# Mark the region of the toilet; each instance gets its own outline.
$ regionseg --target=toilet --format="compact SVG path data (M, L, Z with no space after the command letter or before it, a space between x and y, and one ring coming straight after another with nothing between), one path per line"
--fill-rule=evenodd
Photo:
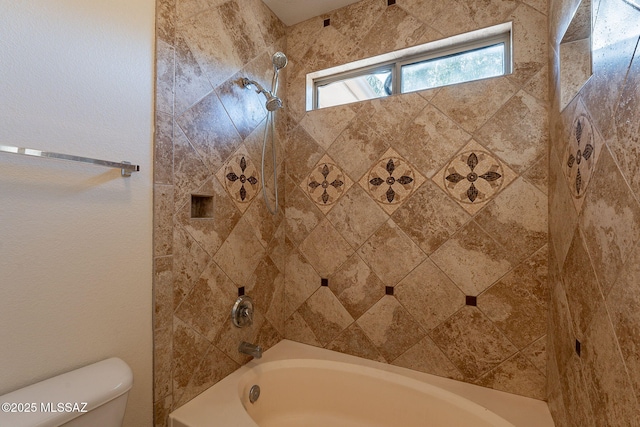
M52 427L56 426L75 427L121 427L123 420L129 391L133 383L133 375L129 366L119 358L110 358L48 379L1 396L0 426L21 427Z

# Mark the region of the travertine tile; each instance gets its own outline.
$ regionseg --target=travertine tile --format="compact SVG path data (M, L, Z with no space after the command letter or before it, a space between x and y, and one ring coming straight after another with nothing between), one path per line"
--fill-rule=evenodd
M287 242L287 253L285 273L285 299L286 305L285 318L289 318L309 296L311 296L320 285L320 277L299 251L292 247L291 243Z
M601 157L584 204L582 214L579 221L584 232L585 242L603 292L606 294L613 284L622 266L625 262L630 252L640 238L640 207L636 199L622 176L606 147L602 152Z
M243 286L249 278L265 254L265 250L256 236L247 220L242 217L214 257L213 259L238 286Z
M280 337L284 338L286 333L284 313L285 309L285 283L284 272L280 272L273 280L273 292L270 305L265 313L265 317L275 330L279 333Z
M190 381L211 345L209 342L177 318L174 318L173 325L173 358L172 373L174 401L179 401L181 398Z
M481 145L472 140L462 149L432 177L433 181L470 214L475 214L499 193L517 176L507 165Z
M194 373L180 398L174 405L181 406L230 374L240 366L229 358L222 352L213 346L210 346L204 358Z
M211 8L217 7L222 4L226 0L174 0L178 20L183 21L188 19Z
M173 186L165 185L154 185L154 226L153 233L154 257L170 255L173 251L173 217L174 195Z
M532 343L527 347L521 350L521 354L527 358L538 370L544 374L546 373L547 365L547 358L549 353L547 351L547 335L545 335Z
M353 250L346 240L344 240L331 224L328 220L324 219L309 235L299 246L299 250L322 277L327 277L332 274L353 254Z
M211 197L213 206L211 218L192 218L191 206L190 202L185 204L176 212L175 219L176 223L181 225L189 234L209 255L213 256L222 245L241 217L240 213L231 200L220 183L216 179L215 177L211 177L199 188L194 191L193 194Z
M364 50L367 57L394 51L399 49L416 45L422 35L426 30L426 26L419 20L409 14L400 8L394 7L387 7L379 18L371 28L360 44Z
M264 247L268 246L274 237L278 226L278 218L283 217L282 210L279 209L278 215L274 217L267 208L262 191L260 191L253 202L251 203L244 216L254 229L255 232L261 243ZM270 201L270 207L274 207L273 201ZM267 252L270 250L267 247Z
M403 204L426 180L424 176L418 172L416 168L392 149L388 149L383 155L369 170L361 179L359 183L372 199L376 201L385 212L391 214Z
M296 185L300 184L308 175L312 169L324 154L324 150L315 141L301 126L297 126L291 133L288 138L288 145L286 151L287 160L286 171L289 177L293 180Z
M175 316L179 318L187 325L206 338L210 342L214 342L216 336L224 323L229 320L228 309L232 307L237 295L237 287L215 263L210 263L201 275L190 292L175 310Z
M548 225L547 221L548 199L546 195L520 177L501 193L494 198L483 210L476 215L475 221L519 261L528 257L548 242Z
M441 112L431 105L427 105L418 115L403 133L397 135L393 142L394 148L407 158L411 159L412 163L416 165L422 174L428 177L432 177L446 160L450 158L470 140L471 136Z
M546 378L529 360L519 353L509 359L477 380L476 384L491 388L541 400L546 399Z
M175 35L176 15L176 0L158 0L156 6L156 34L157 38L171 44L174 42Z
M550 412L553 417L555 425L559 427L569 426L569 422L568 422L562 394L562 389L560 376L555 361L550 359L550 361L547 366L547 402ZM551 346L550 350L550 354L553 355L553 349Z
M171 328L174 305L173 304L173 256L162 257L154 258L153 297L153 326L154 330Z
M630 380L618 347L616 337L604 304L601 304L586 334L582 347L581 357L584 371L585 382L590 385L587 389L597 425L623 425L636 426L640 425L640 406L632 391L632 384Z
M358 112L358 117L360 118L379 135L387 141L393 141L400 133L404 132L406 128L426 105L427 101L422 97L416 93L405 94L376 99L361 103L362 107Z
M375 1L356 2L336 10L330 13L331 25L346 37L359 42L371 29L388 7L383 0L373 0Z
M175 120L181 128L204 162L212 172L217 172L234 152L238 149L242 141L220 101L215 93L211 93Z
M165 427L168 423L168 415L172 412L173 408L173 397L171 394L158 401L154 401L154 411L153 415L154 421L154 427Z
M353 254L334 274L329 277L329 287L334 293L353 318L358 318L385 295L385 286L361 258L358 254Z
M563 371L562 394L570 427L580 427L584 426L595 427L596 425L595 418L593 413L588 395L588 389L585 384L582 367L580 359L577 355L573 354L566 367Z
M596 309L602 301L602 296L595 273L588 254L583 242L581 231L577 228L563 267L562 278L565 287L567 300L573 321L575 332L579 340L583 337Z
M327 349L360 357L381 362L385 362L385 359L367 337L360 327L354 322L353 324L344 330L332 341L326 345Z
M345 58L353 58L353 54L356 49L356 42L353 40L343 35L332 26L327 26L321 28L313 40L305 54L301 57L299 61L305 69L305 73L320 70L345 63Z
M553 358L559 370L560 375L563 375L569 361L574 354L575 348L575 340L576 336L574 332L569 306L562 283L561 283L559 277L550 283L551 289L549 324L548 332L554 351L550 353L549 358Z
M526 4L520 4L505 21L513 21L513 72L508 78L521 86L543 68L546 63L547 47L547 16Z
M295 186L290 183L286 190L291 190L286 192L286 208L285 212L286 220L286 234L289 239L297 245L303 241L322 219L323 215L316 205L308 198L298 186Z
M243 78L247 78L253 80L257 79L246 69L248 68L244 68L217 87L215 91L239 134L243 140L254 131L267 115L265 103L265 98L262 93L257 93L257 88L253 85L243 86ZM263 62L270 61L269 56L265 51L260 56ZM264 87L264 83L262 83L258 80Z
M478 306L509 339L514 344L521 350L545 334L547 326L548 299L547 264L547 251L545 247L526 260L495 284L479 296L477 302Z
M225 353L232 360L239 364L244 364L252 360L251 356L246 355L238 351L238 347L241 342L257 343L258 336L266 321L261 310L254 310L253 323L240 329L234 325L228 315L228 321L224 323L214 343L217 348Z
M427 257L393 221L389 220L376 231L362 246L357 253L371 268L382 280L386 286L392 286L396 284Z
M313 42L318 38L318 34L323 28L323 17L317 16L287 28L287 55L294 60L298 60L303 57Z
M553 149L550 156L549 175L549 242L553 246L559 262L562 265L570 246L575 228L578 221L578 214L572 201L572 197L562 173L561 165Z
M342 236L354 249L360 247L389 217L368 195L360 186L355 185L338 201L333 209L327 214L327 218Z
M332 158L325 154L311 171L308 177L300 183L300 187L322 212L326 214L333 208L340 199L352 186L353 182L335 162Z
M210 173L207 167L191 144L180 129L176 128L175 130L173 159L174 163L173 181L174 185L174 198L176 210L184 206L190 199L190 194L197 190L205 181L209 177Z
M168 44L161 39L158 39L156 46L156 111L168 114L173 114L174 110L175 67L175 51L174 47Z
M211 258L189 234L181 227L176 225L173 230L174 234L174 252L173 256L174 286L174 295L173 302L174 308L178 306L183 299L189 292L208 264Z
M255 308L259 310L264 314L270 309L272 302L276 296L277 281L280 277L280 272L268 255L265 255L258 265L248 281L245 283L245 294L250 296L253 300Z
M275 15L263 1L259 0L248 0L240 3L241 8L245 11L248 9L253 13L260 29L264 41L267 46L272 45L283 39L286 35L287 28L283 22ZM284 51L284 49L279 50Z
M298 311L307 324L314 333L321 345L326 345L351 324L354 320L340 303L333 293L326 287L321 287L308 299L302 305Z
M179 32L176 36L175 47L175 82L174 111L177 116L181 114L213 90L212 86L193 55L188 45L181 34Z
M481 293L512 268L512 255L507 252L472 220L429 257L448 276L453 280L460 289L467 295L475 296Z
M295 341L319 347L321 347L321 345L310 328L302 316L297 311L289 317L285 323L286 333L286 338Z
M496 78L448 86L441 89L431 102L436 107L468 132L473 132L477 130L507 102L517 91L517 87L505 77Z
M173 139L173 116L157 112L155 118L154 153L154 184L165 184L169 185L173 184L173 174L174 170L173 160L174 156Z
M348 104L339 106L332 107L308 112L300 122L300 126L321 146L326 150L349 124L356 115Z
M468 1L462 0L438 0L433 2L432 7L433 19L431 25L444 34L448 36L468 31L493 25L506 21L509 13L513 11L517 5L517 2L513 0L501 0L488 2L484 2L479 0Z
M426 181L399 209L395 211L392 217L398 226L428 255L432 253L446 241L471 218L456 202L455 202L431 181Z
M328 149L328 153L349 175L354 180L358 181L369 168L389 147L389 143L386 139L381 137L367 125L358 117L349 124Z
M640 288L640 249L636 247L623 268L616 282L607 297L607 306L624 361L632 383L636 391L636 396L640 389L640 335L637 330L640 326Z
M425 330L431 330L447 319L465 304L465 296L446 275L441 272L428 258L399 283L395 287L394 294L398 300L420 324Z
M427 336L420 341L394 360L391 364L430 374L460 380L464 379L462 374L451 362L429 337Z
M521 90L502 106L488 122L473 135L477 139L502 159L512 168L520 173L529 168L534 161L544 154L548 143L548 115L546 103L537 99Z
M435 329L430 334L431 338L467 379L476 379L495 367L518 351L501 332L494 326L492 322L475 307L465 306L450 318Z
M594 120L594 124L607 141L615 131L614 120L610 120L615 111L622 91L640 34L640 30L636 23L640 17L640 12L629 3L608 0L599 2L598 16L592 31L592 44L597 47L592 50L593 75L582 90L584 102L591 113Z
M618 103L615 115L615 122L616 134L607 139L607 143L622 172L636 197L640 192L640 155L637 149L640 139L640 55L637 50L629 71L626 82Z
M546 154L539 159L525 172L522 175L523 178L534 185L547 196L549 193L549 156Z
M154 401L159 401L165 398L165 396L171 395L172 389L172 373L173 353L172 348L173 328L170 322L166 327L154 329L153 358L153 385Z
M542 101L549 102L549 75L548 66L546 65L537 73L523 86L523 90L530 95Z
M384 357L386 361L391 362L411 347L425 336L425 333L410 315L394 297L390 296L385 296L359 319L358 318L357 323L378 350Z

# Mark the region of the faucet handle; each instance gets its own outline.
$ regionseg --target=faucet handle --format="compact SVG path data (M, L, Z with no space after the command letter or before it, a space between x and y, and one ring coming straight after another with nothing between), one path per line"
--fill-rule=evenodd
M231 316L233 323L236 327L241 328L247 326L251 326L253 322L253 302L251 298L246 295L238 297L233 307L231 312Z

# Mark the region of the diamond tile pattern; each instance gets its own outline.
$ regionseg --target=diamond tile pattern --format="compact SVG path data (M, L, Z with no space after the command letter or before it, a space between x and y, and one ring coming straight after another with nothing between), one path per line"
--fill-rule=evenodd
M537 398L543 396L545 370L540 368L544 332L538 326L547 303L540 288L547 263L540 251L546 243L546 219L539 208L546 205L545 163L547 94L544 89L547 37L540 24L546 12L512 0L491 0L487 3L433 0L428 14L420 1L403 1L388 7L378 0L365 0L287 29L260 0L221 2L161 2L158 20L162 65L157 97L163 113L156 144L163 167L154 184L165 196L156 206L158 265L164 266L162 275L156 273L157 303L161 312L154 326L156 359L154 404L159 417L185 402L249 359L236 351L240 339L269 346L284 338ZM309 112L305 112L305 74L377 53L491 25L510 19L521 32L514 39L515 75ZM286 51L290 61L280 81L285 108L278 111L278 180L281 184L282 212L274 218L264 208L259 183L260 137L263 109L261 97L241 87L237 79L246 75L268 86L272 70L269 57L276 50ZM256 323L249 329L234 329L226 319L238 287L256 300ZM189 218L191 193L213 197L214 219ZM477 307L465 306L465 295L477 297ZM167 194L174 194L171 213L163 212L169 204ZM597 239L586 236L585 254ZM329 286L320 286L320 277L329 278ZM330 18L331 26L322 27L323 18ZM160 256L172 258L172 262L160 263ZM173 304L167 305L167 295L173 294ZM172 290L165 282L173 276ZM275 167L267 163L267 175Z

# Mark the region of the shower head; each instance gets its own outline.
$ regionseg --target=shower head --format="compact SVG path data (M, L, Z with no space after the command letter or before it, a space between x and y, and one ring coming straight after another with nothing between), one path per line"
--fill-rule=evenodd
M267 98L266 104L266 108L269 112L273 112L283 107L283 105L282 101L279 97L275 96L270 93L264 93Z
M275 70L279 70L287 66L288 60L285 54L281 52L277 51L272 57L272 62L275 69Z

